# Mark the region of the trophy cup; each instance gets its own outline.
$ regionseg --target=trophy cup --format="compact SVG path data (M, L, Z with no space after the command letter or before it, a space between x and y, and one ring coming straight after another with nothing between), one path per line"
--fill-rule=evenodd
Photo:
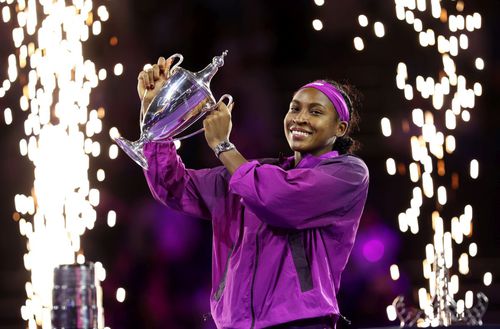
M214 57L212 63L199 72L193 73L178 66L183 62L183 56L179 54L171 55L171 59L178 58L178 62L170 69L170 76L159 92L154 98L145 112L141 111L140 120L141 134L139 140L132 142L121 137L114 139L118 146L140 166L147 170L148 166L143 150L145 143L152 142L160 143L168 139L181 140L195 135L203 131L203 128L185 136L179 137L177 136L201 118L208 112L214 109L219 104L215 100L210 89L210 81L224 62L223 58L227 55L227 50L220 56ZM220 98L219 103L227 98L229 106L233 102L231 95L225 94Z
M51 315L51 324L53 329L100 329L104 327L104 317L102 303L102 289L98 281L95 276L95 271L94 264L90 262L85 264L75 264L61 265L54 269L53 303Z

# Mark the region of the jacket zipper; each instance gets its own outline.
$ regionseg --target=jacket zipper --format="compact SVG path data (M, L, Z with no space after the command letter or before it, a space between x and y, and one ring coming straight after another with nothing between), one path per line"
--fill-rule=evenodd
M230 259L232 255L234 248L234 244L229 251L226 262L225 267L225 269L216 291L215 290L214 296L214 300L219 301L225 288L227 274L229 266Z
M346 322L347 325L351 325L352 321L351 323L351 320L350 320L344 316L339 312L339 317Z
M254 286L256 273L258 264L259 252L259 244L258 235L262 226L263 226L263 223L261 223L258 228L257 231L255 239L256 243L256 252L254 266L251 285L251 317L252 315L251 329L255 328L255 319L254 298Z

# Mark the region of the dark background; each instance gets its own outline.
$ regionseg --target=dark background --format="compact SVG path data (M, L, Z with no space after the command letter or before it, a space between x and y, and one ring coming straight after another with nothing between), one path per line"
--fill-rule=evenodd
M104 128L100 138L103 145L111 145L107 132L111 127L118 127L123 136L133 139L138 135L137 119L139 104L136 94L136 78L143 65L178 51L185 56L183 67L193 71L201 69L224 50L230 50L224 66L212 81L212 90L216 98L227 92L235 98L232 140L246 158L272 157L289 152L283 133L282 122L293 91L305 83L318 78L347 79L364 93L360 130L354 137L364 146L358 153L370 167L371 181L368 200L351 259L343 276L339 299L342 313L353 322L351 326L340 322L341 329L389 325L385 309L398 294L405 295L410 305L417 306L417 289L427 284L423 278L421 261L425 256L425 244L432 242L430 216L435 200L424 198L419 235L400 234L396 216L408 208L413 186L407 175L388 176L384 163L389 156L406 167L411 160L409 134L402 131L402 120L411 120L411 108L431 109L431 103L415 94L413 101L407 101L395 84L396 66L401 61L407 63L411 84L417 75L438 77L442 59L434 47L422 48L412 27L394 18L394 1L328 1L320 8L311 1L224 1L220 0L172 1L105 1L111 19L103 24L103 33L86 43L85 56L108 70L108 77L92 94L92 107L105 107ZM101 191L96 227L85 235L82 243L87 260L102 261L107 271L107 278L103 283L106 324L113 328L213 328L211 320L203 321L203 315L209 313L211 238L210 223L171 212L152 200L140 168L122 153L113 162L107 156L107 147L103 147L103 155L92 163L89 175L92 185ZM470 274L461 276L459 298L468 290L485 292L491 303L484 319L487 324L500 323L499 249L500 235L496 208L499 203L499 130L500 50L498 44L500 1L465 1L464 14L482 13L483 27L469 34L469 48L456 58L458 72L467 77L469 83L479 81L483 86L483 95L477 99L468 124L459 120L453 133L457 140L457 152L445 157L447 170L460 173L460 188L448 194L448 204L441 210L445 220L461 213L467 203L474 207L474 235L455 249L456 255L472 241L478 243L479 255L471 259ZM0 268L0 328L24 328L19 310L25 299L24 283L29 280L29 273L24 270L22 257L26 250L26 239L19 234L19 226L13 219L15 193L28 194L33 184L33 167L29 161L19 155L18 142L23 136L23 114L18 107L18 82L0 102L0 109L10 106L14 112L14 123L0 129L3 151L0 197L0 245L2 264ZM219 165L201 135L184 142L179 152L189 167L198 168ZM0 73L5 77L7 57L11 50L11 25L1 23ZM371 263L363 255L363 248L373 240L382 241L384 248L380 261ZM426 25L447 36L446 27L426 14L419 14ZM387 139L380 132L380 119L385 116L391 118L393 134ZM468 175L469 161L475 157L480 163L479 179L473 180ZM387 35L381 39L374 36L372 25L376 20L384 22ZM118 211L117 225L113 228L106 226L106 214L111 209ZM395 282L389 278L389 265L400 264L401 278ZM364 38L365 51L355 51L352 40L356 35ZM124 75L112 77L112 66L119 61L125 65ZM128 293L124 304L116 301L115 290L123 286ZM487 288L482 285L482 274L487 271L493 272L493 284ZM437 126L445 132L443 111L434 111ZM106 170L106 181L97 183L94 174L98 167ZM310 21L319 17L325 26L322 31L314 31ZM365 28L359 27L358 14L366 14L371 24ZM485 70L477 71L473 64L476 57L485 59ZM456 1L443 1L450 14L456 14ZM110 46L109 41L115 35L119 45ZM449 185L444 179L440 184Z

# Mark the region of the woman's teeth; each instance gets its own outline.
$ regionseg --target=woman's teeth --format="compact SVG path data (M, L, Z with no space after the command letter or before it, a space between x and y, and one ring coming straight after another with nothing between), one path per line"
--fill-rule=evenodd
M310 133L301 131L298 131L292 130L291 133L294 136L306 136L310 135Z

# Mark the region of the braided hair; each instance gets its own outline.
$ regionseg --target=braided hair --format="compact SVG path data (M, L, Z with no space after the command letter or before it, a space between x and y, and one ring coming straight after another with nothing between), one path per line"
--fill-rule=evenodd
M360 145L359 142L353 139L350 134L358 129L358 125L360 118L357 110L361 103L362 95L354 86L346 82L341 83L331 80L326 79L325 81L335 87L342 95L348 107L350 118L346 132L343 136L336 138L332 150L336 150L341 154L351 154L360 149Z

